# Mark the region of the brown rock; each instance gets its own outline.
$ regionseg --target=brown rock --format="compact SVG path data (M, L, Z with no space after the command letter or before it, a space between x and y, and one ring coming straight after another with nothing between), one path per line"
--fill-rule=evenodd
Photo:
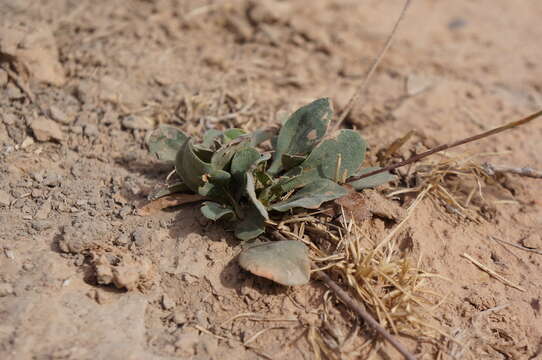
M35 138L39 141L48 141L53 140L60 141L63 139L64 135L58 124L53 121L43 117L39 117L31 123L31 128L34 134Z

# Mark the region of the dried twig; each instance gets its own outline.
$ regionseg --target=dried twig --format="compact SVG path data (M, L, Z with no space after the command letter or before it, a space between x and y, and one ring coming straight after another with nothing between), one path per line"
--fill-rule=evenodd
M378 55L374 60L370 67L366 73L362 82L356 90L354 94L350 99L348 103L340 115L339 119L335 125L334 124L333 130L337 130L348 115L352 109L354 104L365 91L368 85L369 81L381 60L386 52L389 48L400 23L404 16L410 4L411 0L406 0L404 5L399 16L394 25L392 30L389 35L384 46Z
M542 251L540 250L530 248L517 244L510 242L498 238L492 237L494 236L489 236L489 238L495 241L515 247L524 251L536 253L537 254L542 255Z
M356 301L327 275L322 271L314 271L317 275L341 300L345 304L354 311L368 324L393 346L406 360L416 360L415 356L412 354L385 329L365 310L364 306Z
M488 175L492 176L496 173L509 173L522 176L527 177L542 179L542 171L536 170L532 168L526 167L519 168L515 167L506 166L500 165L495 165L488 163L483 163L482 167Z
M466 138L449 144L443 144L427 151L413 156L401 162L387 166L377 170L358 176L354 176L347 179L347 182L352 182L384 172L388 171L413 163L431 155L449 149L493 135L497 134L510 129L523 125L536 119L542 116L542 110L534 113L519 120L513 121L504 125L471 137Z
M470 261L481 269L502 282L507 285L523 292L527 291L526 290L518 285L515 284L503 277L479 262L467 254L465 253L461 255Z

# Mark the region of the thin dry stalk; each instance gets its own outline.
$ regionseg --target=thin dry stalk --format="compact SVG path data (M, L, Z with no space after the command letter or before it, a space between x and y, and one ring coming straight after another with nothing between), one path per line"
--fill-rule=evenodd
M500 239L490 236L489 237L489 238L495 241L520 249L524 251L535 253L541 255L542 255L542 251L540 250L535 249L526 247L521 245L510 242Z
M470 261L482 270L486 272L493 277L507 285L516 289L520 291L525 292L526 290L520 286L510 281L498 274L494 271L490 269L486 266L474 259L470 256L465 253L461 255L463 256L463 257Z
M348 178L347 182L352 182L381 173L395 169L418 161L431 155L471 142L479 140L502 132L511 129L524 125L542 116L542 110L534 113L519 120L513 121L504 125L471 137L466 138L449 144L443 144L427 151L413 156L405 160L365 174Z
M406 0L402 9L388 37L384 46L374 60L370 67L367 71L362 82L356 90L354 94L350 99L348 103L342 112L336 124L334 125L333 130L338 129L350 112L355 104L363 93L365 92L370 80L378 65L389 48L400 23L404 17L407 10L410 4L411 0Z
M496 173L508 173L526 177L542 179L542 171L527 167L522 167L522 168L491 164L486 162L483 167L489 175L493 175Z

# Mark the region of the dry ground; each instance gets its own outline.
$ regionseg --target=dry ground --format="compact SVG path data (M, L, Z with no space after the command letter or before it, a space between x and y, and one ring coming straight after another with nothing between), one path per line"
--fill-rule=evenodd
M232 125L253 129L318 97L331 97L338 109L344 105L387 36L403 1L349 0L299 1L206 1L140 0L136 1L0 0L0 60L36 97L33 105L4 69L0 71L0 357L4 359L254 359L265 355L274 359L309 359L315 356L306 340L305 329L322 325L324 286L316 282L289 290L241 271L234 260L240 245L221 226L203 221L196 205L141 218L133 213L151 189L161 183L168 171L147 154L144 136L159 123L175 124L196 135L207 128ZM416 0L370 86L367 106L354 110L346 125L359 129L370 144L371 156L413 128L435 144L462 138L542 108L542 3L536 0L510 1L505 0L455 1ZM418 206L401 236L408 241L403 256L422 259L421 267L453 281L433 280L429 287L448 298L432 313L440 327L464 345L463 349L442 337L436 342L401 339L422 359L442 358L499 359L541 359L542 346L541 298L542 294L542 255L496 242L492 237L542 251L542 188L540 180L507 176L496 186L484 186L485 201L475 196L473 218L464 218L429 197ZM542 169L542 122L452 151L456 154L500 153L476 160ZM97 284L96 264L119 264L119 273L98 275L112 278L130 291ZM340 304L330 310L338 332L346 335L354 322ZM521 291L490 277L461 255L466 253L525 290ZM352 349L373 336L362 325L353 342ZM400 355L384 346L374 358L395 359ZM385 235L389 224L375 218L370 225ZM402 150L407 155L418 148L415 139ZM17 63L18 56L34 64L25 70ZM263 329L269 329L246 347L242 344ZM247 315L225 322L238 314Z

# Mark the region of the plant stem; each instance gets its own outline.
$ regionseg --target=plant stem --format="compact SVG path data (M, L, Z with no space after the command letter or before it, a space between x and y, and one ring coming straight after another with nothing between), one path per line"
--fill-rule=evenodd
M412 354L384 328L365 310L364 306L359 303L355 300L335 282L323 271L317 270L315 272L320 279L340 298L342 302L354 311L369 325L376 331L398 351L406 360L416 360L416 357Z
M466 138L449 144L445 144L441 145L422 153L415 155L410 158L398 163L361 175L348 178L346 183L355 181L404 166L422 159L438 152L446 150L493 135L500 133L506 130L520 126L532 121L542 116L542 110L534 113L519 120L514 121L504 125L471 137Z

